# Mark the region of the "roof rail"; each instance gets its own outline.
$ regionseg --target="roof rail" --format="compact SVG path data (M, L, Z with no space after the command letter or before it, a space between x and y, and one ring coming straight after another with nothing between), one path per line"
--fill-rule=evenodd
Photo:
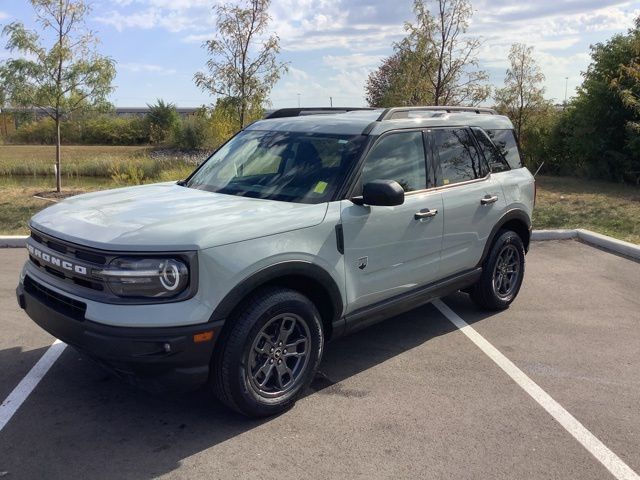
M426 111L424 112L433 111L451 113L464 112L469 113L497 115L497 113L494 109L483 107L446 106L417 106L415 107L398 107L388 108L384 110L377 120L378 121L401 118L408 118L410 113L414 111Z
M344 113L352 111L367 110L373 110L373 108L367 107L309 107L307 108L281 108L267 113L264 118L267 119L291 117L311 115L318 115L329 114Z

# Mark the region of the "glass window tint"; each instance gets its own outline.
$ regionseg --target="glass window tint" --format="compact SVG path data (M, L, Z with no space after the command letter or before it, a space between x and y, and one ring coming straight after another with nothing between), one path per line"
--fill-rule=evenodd
M472 128L481 150L485 158L489 165L490 171L495 173L510 170L510 167L503 155L493 143L485 131L479 128Z
M366 139L363 135L352 136L289 132L246 130L238 134L210 157L188 182L187 187L227 194L292 202L315 203L329 201L343 180L347 170L361 154Z
M375 145L365 161L362 178L362 184L375 180L394 180L399 183L406 192L426 188L426 166L422 133L417 131L390 134L381 138Z
M471 180L484 177L486 172L472 138L466 129L434 129L432 131L434 142L434 154L439 162L439 167L436 177L437 186L452 184Z
M521 168L522 164L514 131L509 129L503 129L499 130L485 130L493 142L501 152L506 159L511 169Z

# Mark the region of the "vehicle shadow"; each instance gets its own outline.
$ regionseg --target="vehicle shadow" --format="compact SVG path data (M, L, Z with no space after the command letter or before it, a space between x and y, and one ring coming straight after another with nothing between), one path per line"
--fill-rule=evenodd
M76 351L68 348L30 397L0 434L0 471L10 472L12 478L34 478L151 479L178 469L184 460L244 434L274 422L274 427L299 419L301 405L278 417L261 420L248 419L232 412L217 402L204 390L186 394L153 395L128 386ZM451 333L456 328L431 305L427 305L333 342L327 346L319 373L305 397L317 395L358 396L359 392L342 388L340 382L440 336ZM450 298L462 305L470 303L465 294L459 294ZM0 351L0 359L13 355L22 355L15 349ZM225 462L237 462L238 469L242 469L242 458L233 459L225 458ZM478 315L473 322L487 317ZM217 452L212 450L209 454L214 458Z

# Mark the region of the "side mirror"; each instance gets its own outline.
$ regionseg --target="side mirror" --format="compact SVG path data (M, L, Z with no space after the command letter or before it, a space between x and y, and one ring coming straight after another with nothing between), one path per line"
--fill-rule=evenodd
M386 206L394 206L404 204L404 189L396 181L390 180L374 180L363 185L363 195L350 200L357 205Z

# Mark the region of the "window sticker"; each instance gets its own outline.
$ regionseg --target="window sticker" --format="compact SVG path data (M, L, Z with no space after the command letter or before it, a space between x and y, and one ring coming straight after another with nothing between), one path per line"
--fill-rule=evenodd
M314 191L314 193L322 194L325 192L326 188L328 185L327 183L323 181L319 181L316 185L313 191Z

